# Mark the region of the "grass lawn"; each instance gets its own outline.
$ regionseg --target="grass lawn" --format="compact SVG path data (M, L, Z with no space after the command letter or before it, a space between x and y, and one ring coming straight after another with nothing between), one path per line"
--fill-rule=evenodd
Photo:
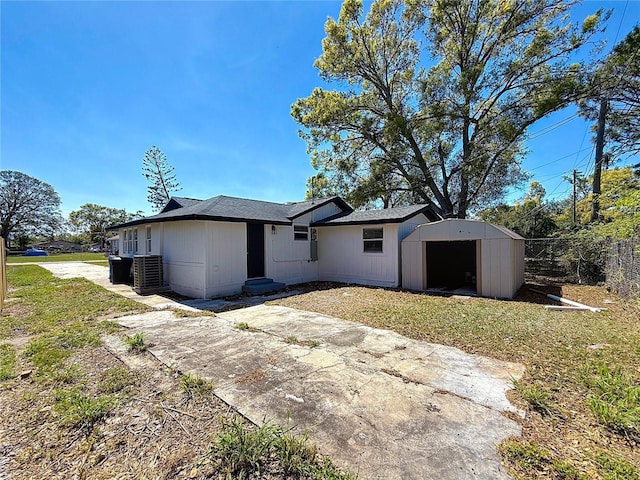
M607 307L607 311L599 313L546 310L542 304L550 303L546 298L524 289L517 301L502 301L478 298L458 299L373 288L346 286L315 291L271 302L277 304L319 312L381 328L393 330L408 337L460 348L464 351L524 363L527 372L510 393L512 402L527 412L521 438L507 440L499 447L505 463L514 477L520 479L640 479L640 305L623 302L600 287L565 285L554 289L565 297L594 306Z
M213 393L216 381L164 367L146 352L144 333L128 336L110 318L146 311L150 308L106 290L84 279L58 279L41 267L32 265L8 266L9 294L0 318L0 413L0 439L4 461L0 466L0 477L19 480L37 478L83 478L98 479L121 478L257 478L251 473L259 469L261 479L350 480L354 476L339 471L303 437L293 435L290 431L267 423L259 428L247 423ZM115 356L103 343L103 335L123 339L131 352Z
M87 252L83 253L70 253L54 254L46 256L24 256L20 255L16 256L8 256L6 260L8 264L23 263L61 262L66 261L78 261L82 262L91 261L92 263L95 261L101 261L107 264L109 263L103 253L92 253Z

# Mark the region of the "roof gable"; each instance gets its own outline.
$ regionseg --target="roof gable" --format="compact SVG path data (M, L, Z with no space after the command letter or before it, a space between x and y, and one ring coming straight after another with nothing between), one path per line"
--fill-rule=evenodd
M287 204L290 207L287 215L292 220L323 206L333 202L344 212L352 212L353 208L346 203L340 196L333 196L317 199L315 199Z
M202 201L202 200L184 197L171 197L169 201L165 206L160 212L161 213L169 212L169 211L190 206L198 203Z

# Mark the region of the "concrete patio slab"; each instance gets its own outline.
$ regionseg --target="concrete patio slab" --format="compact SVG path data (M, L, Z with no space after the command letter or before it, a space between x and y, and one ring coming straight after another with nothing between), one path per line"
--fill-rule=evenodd
M198 374L217 381L216 394L254 422L260 424L266 419L309 432L311 440L340 466L357 472L362 479L509 479L501 466L496 447L504 438L522 433L519 424L505 416L504 411L516 411L504 396L514 378L520 378L523 372L521 365L468 354L456 349L412 340L397 334L322 315L283 307L262 305L223 313L210 317L160 320L156 312L115 319L135 332L143 332L151 345L150 350L160 361L180 371ZM318 340L321 344L315 348L291 342L293 335L299 340ZM252 330L240 330L234 325L246 322Z
M509 479L500 462L496 447L506 437L521 434L521 426L504 413L516 411L505 396L513 380L521 377L525 369L521 365L465 353L457 349L413 340L394 333L323 315L277 306L260 305L209 316L176 318L171 312L157 311L115 319L133 333L144 332L153 355L166 365L216 380L216 394L252 421L260 425L265 419L309 432L310 439L339 466L358 473L360 479ZM84 266L78 268L87 275L65 268L42 264L56 274L91 277L104 285L104 273ZM251 330L240 330L234 325L246 322Z

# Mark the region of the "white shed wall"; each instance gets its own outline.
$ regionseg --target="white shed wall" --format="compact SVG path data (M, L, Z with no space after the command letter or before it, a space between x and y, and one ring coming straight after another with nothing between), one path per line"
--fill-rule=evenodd
M402 241L402 287L411 290L424 290L424 285L425 265L424 246L425 242L409 241Z
M247 276L247 236L245 223L229 222L206 222L206 285L204 298L215 297L240 293Z
M322 281L332 281L372 285L394 287L399 285L398 240L398 226L393 224L384 225L344 226L318 227L318 279ZM362 232L363 228L383 228L383 253L363 253L363 245Z

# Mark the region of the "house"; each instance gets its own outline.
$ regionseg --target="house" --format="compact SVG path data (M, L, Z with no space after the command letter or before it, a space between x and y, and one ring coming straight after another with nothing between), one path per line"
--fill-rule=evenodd
M454 219L446 219L419 226L402 240L402 288L421 291L442 289L450 291L457 289L487 297L502 298L513 298L524 282L524 238L506 228L481 221Z
M65 240L56 240L52 241L47 241L34 244L33 247L44 250L51 253L77 253L82 251L82 246L78 243L72 242Z
M107 243L109 253L113 255L117 255L119 252L119 235L115 235L105 239Z
M159 214L127 222L111 228L118 231L121 256L148 255L162 255L164 283L177 293L196 298L210 298L240 293L249 280L267 277L286 285L315 281L337 281L379 286L396 287L402 284L401 241L420 225L440 219L429 206L423 205L368 211L354 211L344 200L337 196L294 203L277 203L223 196L217 196L206 200L173 197Z

